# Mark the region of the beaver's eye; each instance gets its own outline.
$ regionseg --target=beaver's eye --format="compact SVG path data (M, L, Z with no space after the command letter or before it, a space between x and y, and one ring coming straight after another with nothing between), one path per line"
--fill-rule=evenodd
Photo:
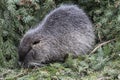
M33 42L33 45L37 44L41 41L39 40L37 40Z

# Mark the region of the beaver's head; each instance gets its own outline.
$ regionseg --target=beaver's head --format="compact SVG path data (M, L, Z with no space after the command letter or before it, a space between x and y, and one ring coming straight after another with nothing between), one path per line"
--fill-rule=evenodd
M50 50L49 52L50 48L50 40L52 39L46 36L41 34L42 33L38 33L36 34L32 33L28 32L30 33L25 34L21 41L18 49L19 61L20 65L24 67L32 67L39 66L43 66L43 64L47 64L44 62L46 61L48 56L49 56Z

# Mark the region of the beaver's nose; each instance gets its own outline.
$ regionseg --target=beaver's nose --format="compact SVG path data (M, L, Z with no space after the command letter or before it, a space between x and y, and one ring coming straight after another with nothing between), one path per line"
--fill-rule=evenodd
M23 67L23 63L19 61L17 63L18 68L19 67Z
M22 64L19 60L18 63L18 65L21 65Z

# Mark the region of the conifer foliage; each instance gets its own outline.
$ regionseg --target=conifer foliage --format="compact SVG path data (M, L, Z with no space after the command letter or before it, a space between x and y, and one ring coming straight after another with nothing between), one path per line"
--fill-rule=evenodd
M36 0L1 0L0 3L0 66L5 67L5 66L10 67L12 68L15 64L13 63L16 63L17 59L17 48L19 44L20 38L22 37L26 30L27 30L36 24L39 24L37 23L41 21L40 20L44 17L46 13L50 11L50 9L55 7L55 5L53 1L51 0L40 0L42 1Z
M80 58L72 60L74 59L69 58L65 63L61 64L57 63L53 64L50 64L50 66L35 70L34 72L34 70L28 73L28 75L23 76L24 72L21 74L23 74L21 78L22 79L34 80L38 79L45 80L45 79L50 80L80 80L78 79L85 80L89 80L87 79L94 80L119 80L120 78L120 0L0 0L0 80L1 78L1 73L8 70L4 68L15 69L17 69L17 61L18 57L17 52L17 48L19 44L19 42L22 37L27 30L37 25L44 18L47 13L61 4L67 3L72 4L76 4L85 10L86 14L89 15L95 29L96 37L96 44L95 48L91 53L91 54L85 57L80 56ZM14 71L15 72L9 71L13 74L7 74L9 77L6 77L11 80L16 79L16 76L19 77L20 72ZM23 69L19 71L24 71ZM16 74L18 74L18 75L13 75ZM14 76L15 77L10 76Z

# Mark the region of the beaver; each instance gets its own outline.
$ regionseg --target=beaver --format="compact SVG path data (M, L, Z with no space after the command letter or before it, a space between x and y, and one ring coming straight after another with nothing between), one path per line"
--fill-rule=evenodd
M19 48L18 50L19 60L22 64L25 67L29 67L36 66L40 67L50 63L53 62L60 61L64 61L66 57L68 54L72 54L73 57L77 57L81 55L88 54L93 48L95 41L95 37L93 25L88 17L85 12L76 5L62 5L53 10L47 15L46 16L40 24L36 27L27 31L23 37L20 42Z

